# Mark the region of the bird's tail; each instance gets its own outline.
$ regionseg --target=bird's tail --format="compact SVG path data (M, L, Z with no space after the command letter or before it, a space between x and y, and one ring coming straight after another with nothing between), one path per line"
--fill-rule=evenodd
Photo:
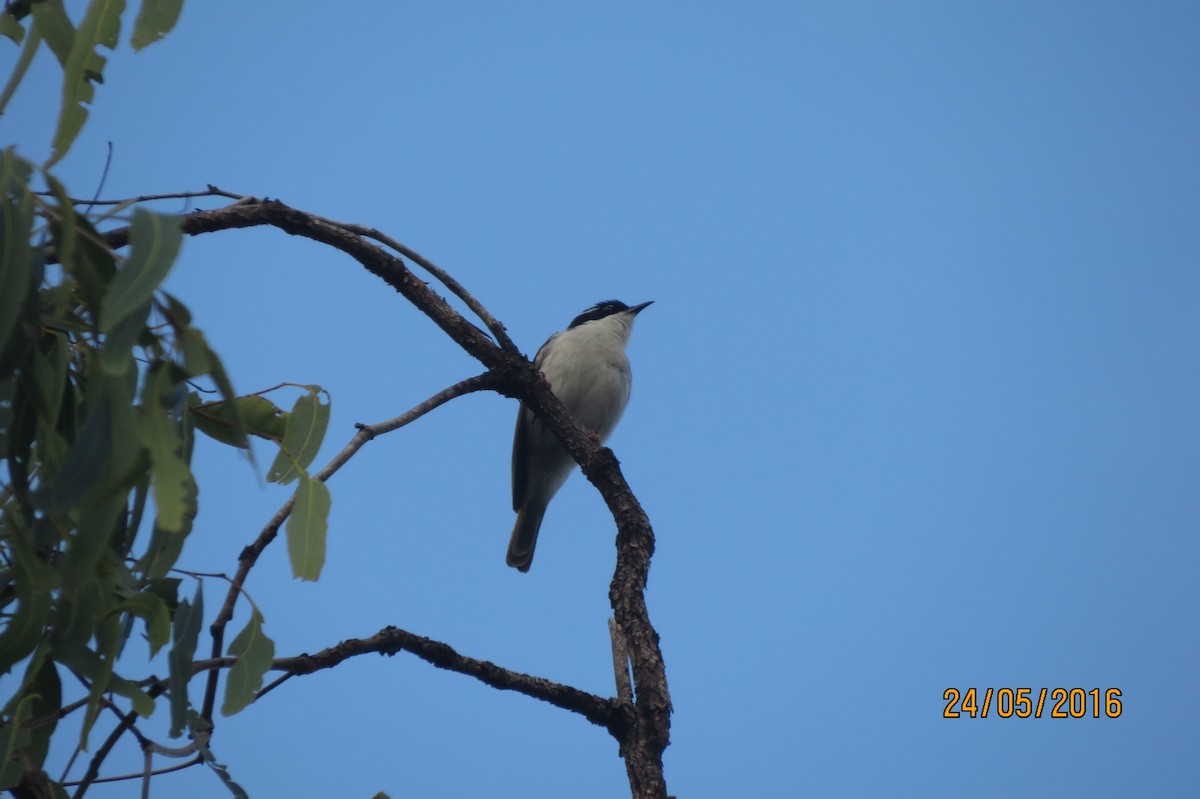
M508 547L506 560L506 564L526 573L531 566L538 535L546 508L544 505L527 502L518 513Z

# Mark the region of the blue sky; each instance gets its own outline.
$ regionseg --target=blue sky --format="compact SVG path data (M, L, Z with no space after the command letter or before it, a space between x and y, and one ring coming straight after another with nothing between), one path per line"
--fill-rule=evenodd
M382 229L448 269L496 314L527 353L596 299L656 300L639 319L631 346L634 398L611 443L659 538L647 600L663 646L675 708L666 777L677 796L1173 796L1195 791L1200 730L1191 696L1200 665L1200 492L1200 6L1185 2L959 2L364 4L191 2L170 37L135 57L125 44L111 59L87 127L59 172L77 195L94 191L110 140L116 150L105 197L219 186ZM370 445L334 478L328 566L316 585L291 580L282 545L267 552L248 584L282 656L315 650L392 625L448 642L464 653L608 695L613 693L606 622L614 527L595 491L575 476L551 505L530 574L506 568L512 400L466 397ZM362 659L288 683L218 729L213 748L251 795L622 796L629 788L613 740L578 718L400 656ZM326 460L365 422L383 421L478 369L422 316L344 255L265 229L189 239L170 280L246 392L287 380L325 385L334 397ZM233 571L240 551L287 496L213 444L196 452L202 509L183 564L198 571ZM1120 688L1125 710L1119 719L942 719L945 688ZM0 138L33 159L46 157L59 88L45 52L0 124ZM160 790L182 798L217 795L215 777L195 769L162 778ZM93 788L89 797L129 796L129 785ZM210 609L224 589L206 580Z

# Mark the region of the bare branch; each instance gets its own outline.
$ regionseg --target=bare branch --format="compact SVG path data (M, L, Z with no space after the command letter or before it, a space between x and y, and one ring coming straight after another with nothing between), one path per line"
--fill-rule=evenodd
M391 656L403 651L413 654L437 667L475 678L495 688L514 691L579 714L601 727L612 728L617 722L621 703L616 700L603 698L556 682L507 669L490 662L464 656L446 644L389 626L368 638L347 640L311 655L307 654L273 660L271 669L287 672L285 677L305 675L333 667L350 658L372 653ZM230 667L238 660L229 656L194 662L194 671L217 670ZM256 701L274 685L284 681L279 679L259 692Z
M133 709L120 716L120 720L93 757L82 779L76 783L68 783L79 787L73 795L73 799L82 799L89 786L97 781L100 767L120 738L133 727L137 714ZM165 689L165 683L156 683L148 688L147 693L151 698L155 698L163 693Z
M43 726L46 724L56 722L66 716L87 705L91 698L85 697L72 703L65 705L54 712L38 718L29 720L21 725L22 729L32 729Z
M181 192L144 195L128 198L107 200L93 199L66 198L72 205L131 205L146 202L175 199L191 199L205 197L220 197L238 200L244 199L245 195L236 194L218 188L210 184L206 190L201 191ZM40 196L54 196L53 192L46 191L34 193Z
M149 772L149 776L156 776L182 770L203 763L203 758L199 755L189 761L158 769ZM146 772L137 772L129 774L106 777L98 777L92 780L91 784L107 783L140 779L146 776ZM64 786L69 787L80 784L77 782L65 782Z
M431 261L407 246L375 228L351 223L346 223L321 217L323 220L364 237L379 241L415 263L431 274L467 305L495 336L496 340L505 351L516 353L520 351L507 335L506 328L472 295L454 278Z
M246 198L218 210L193 212L180 216L183 232L192 235L268 224L331 246L353 256L362 266L392 286L472 356L484 364L494 381L490 388L524 402L553 431L603 497L617 524L617 563L609 593L614 616L627 644L634 682L636 709L621 741L632 792L635 797L666 797L661 755L669 742L671 705L658 636L650 622L644 596L655 538L647 516L626 482L612 452L593 441L525 358L497 346L483 331L466 320L409 270L403 261L347 229L275 201ZM103 234L110 247L124 247L129 241L129 228L119 228ZM266 531L244 554L250 565L275 533ZM46 250L47 263L57 260L52 246ZM214 638L214 652L220 655L220 632ZM211 715L211 695L206 693L206 707Z
M400 428L456 397L491 387L494 381L492 373L484 373L455 384L432 396L400 416L374 425L359 425L356 433L339 453L333 457L327 465L314 475L314 479L325 482L367 443L376 437ZM294 507L294 497L287 500L268 522L253 543L246 547L239 556L238 567L219 613L210 628L213 643L211 654L214 659L222 655L224 630L232 616L237 598L250 571L263 551L275 538ZM211 722L217 687L217 672L211 672L208 677L201 716Z

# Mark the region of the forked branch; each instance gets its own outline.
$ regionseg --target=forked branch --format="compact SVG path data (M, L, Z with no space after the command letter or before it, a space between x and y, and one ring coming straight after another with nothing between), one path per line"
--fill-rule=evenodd
M410 270L401 258L366 239L373 239L429 268L431 264L404 246L372 228L334 222L275 201L244 197L226 207L181 215L182 230L190 235L265 225L321 242L344 252L396 290L487 369L488 388L526 403L553 430L603 497L617 524L617 563L609 593L613 614L631 664L635 698L633 705L618 701L628 722L604 725L617 737L634 797L666 797L661 755L669 742L671 705L657 631L651 625L644 597L654 540L648 518L626 482L611 451L594 442L557 399L529 361L518 353L503 333L503 327L474 300L464 300L483 320L497 341L464 318ZM405 637L412 635L389 627L373 645L399 646L437 664L434 657L449 658L453 650L437 641L419 645ZM239 586L262 550L273 538L284 518L274 519L242 555L236 580ZM232 589L214 627L214 658L220 658L224 625L229 619L238 590ZM121 227L104 235L114 249L128 244L129 230ZM462 298L471 296L436 266L430 271ZM211 676L204 705L206 716L210 716L216 684ZM473 676L484 680L484 661L474 661L480 665ZM413 648L398 645L407 639ZM516 690L514 685L495 685Z

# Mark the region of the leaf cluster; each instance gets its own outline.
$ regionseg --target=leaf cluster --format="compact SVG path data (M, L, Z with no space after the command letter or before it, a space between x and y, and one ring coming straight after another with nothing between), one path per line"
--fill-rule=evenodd
M28 770L41 768L63 706L62 678L74 674L87 688L80 744L83 749L107 697L119 695L143 718L155 711L154 678L135 680L123 674L122 654L135 630L141 630L151 658L169 644L166 689L173 737L194 731L196 717L187 694L204 613L201 585L186 599L174 570L193 527L199 493L190 463L198 430L223 444L248 450L251 436L273 441L279 449L267 479L282 484L298 482L295 509L287 525L295 576L316 580L323 564L329 490L307 472L328 427L330 403L320 386L306 386L288 413L260 393L238 397L222 364L182 301L161 288L183 244L179 218L133 208L127 254L119 256L96 228L99 221L79 212L55 177L7 151L0 155L0 454L8 476L0 485L0 676L16 670L21 676L0 710L0 789L14 787ZM227 679L223 713L234 714L252 701L274 656L274 645L263 632L263 615L257 608L227 651L238 659ZM50 190L35 194L30 182L39 175ZM46 264L48 250L58 263Z
M50 174L41 173L51 191L45 200L31 191L32 166L8 150L0 158L0 445L8 479L0 486L0 675L22 666L20 682L2 708L0 788L9 788L44 759L61 704L63 671L75 674L88 688L81 742L84 747L106 696L112 692L129 700L139 715L148 716L156 705L143 684L120 675L116 664L139 621L152 656L171 642L176 651L194 647L200 624L184 624L191 606L177 599L180 578L169 576L192 529L199 493L189 465L194 442L193 408L202 404L195 380L205 377L229 403L237 399L220 361L180 300L158 289L180 250L182 235L177 218L134 209L129 257L119 259ZM191 658L172 658L172 716L181 721L188 703L176 700L191 674ZM61 265L46 266L44 244L53 241Z
M12 74L0 94L0 115L12 97L42 44L47 44L63 70L60 112L53 143L53 153L46 166L53 165L65 155L87 121L88 107L94 99L95 85L103 82L107 60L97 48L115 49L119 40L125 0L91 0L78 26L68 16L62 0L29 0L7 3L0 17L0 34L22 47ZM183 0L143 0L133 25L130 42L134 50L140 50L164 37L175 25L181 12Z

